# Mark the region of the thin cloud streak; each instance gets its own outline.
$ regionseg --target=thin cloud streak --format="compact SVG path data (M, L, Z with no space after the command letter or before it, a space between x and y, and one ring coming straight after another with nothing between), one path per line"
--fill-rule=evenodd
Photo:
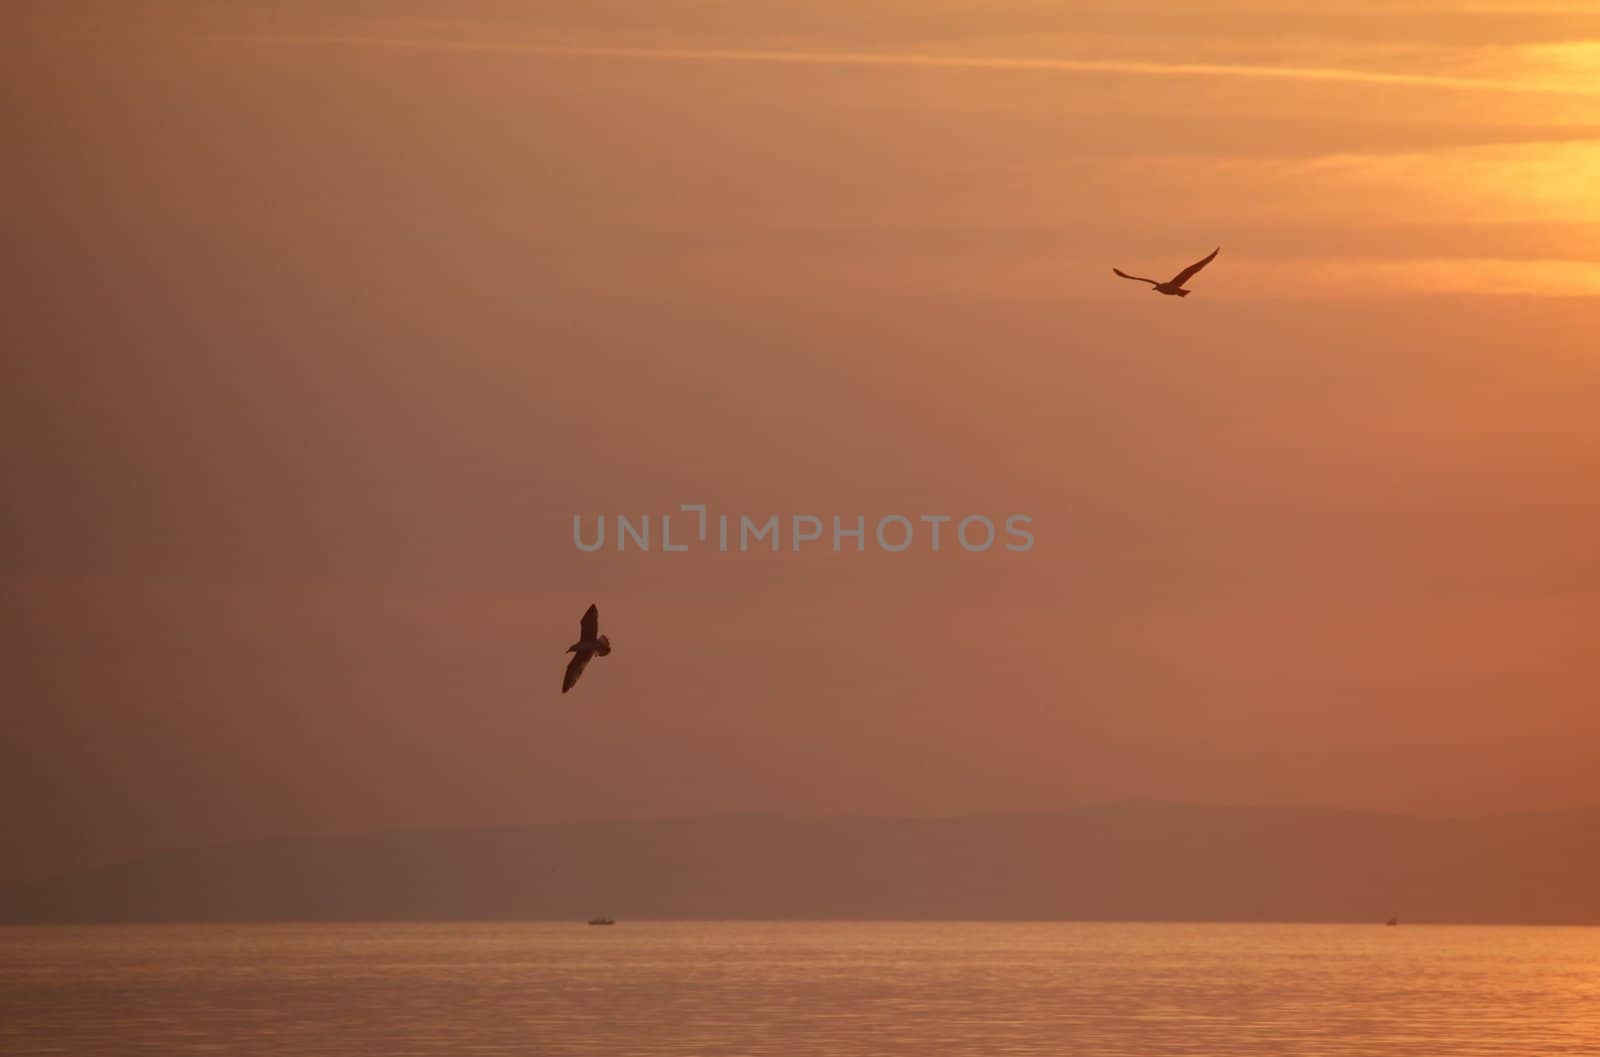
M209 39L265 44L397 48L560 57L788 65L869 66L1069 73L1104 73L1137 76L1178 77L1219 77L1340 83L1508 93L1600 97L1600 87L1568 86L1446 75L1397 73L1326 67L1288 67L1264 65L977 56L949 56L903 53L637 48L600 47L459 41L434 41L406 38L307 35Z

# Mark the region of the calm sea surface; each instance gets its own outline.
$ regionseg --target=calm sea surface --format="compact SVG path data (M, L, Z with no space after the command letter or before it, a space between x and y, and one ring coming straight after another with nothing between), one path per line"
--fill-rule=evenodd
M624 922L609 928L579 924L135 926L0 929L0 1054L27 1054L532 1055L551 1057L654 1055L982 1055L1412 1055L1427 1056L1600 1054L1600 929L1139 924L707 923Z

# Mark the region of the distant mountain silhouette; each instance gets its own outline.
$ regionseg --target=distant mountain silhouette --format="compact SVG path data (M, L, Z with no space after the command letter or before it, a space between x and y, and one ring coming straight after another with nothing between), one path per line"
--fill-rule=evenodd
M1441 820L1344 811L1213 808L1138 801L1048 813L939 818L798 818L752 815L404 833L252 843L170 853L0 892L0 921L104 921L586 919L599 908L619 919L977 919L1383 921L1397 912L1409 923L1446 922L1600 924L1600 810Z

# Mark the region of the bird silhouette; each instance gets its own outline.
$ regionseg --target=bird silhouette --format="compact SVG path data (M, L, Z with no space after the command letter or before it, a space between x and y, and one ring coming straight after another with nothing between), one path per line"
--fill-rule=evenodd
M567 650L573 655L566 668L561 692L566 693L574 686L590 661L595 655L606 656L612 651L608 636L598 634L598 608L592 603L580 620L580 640Z
M1184 284L1214 259L1220 251L1220 246L1208 256L1184 269L1170 280L1164 283L1159 281L1126 273L1113 266L1113 271L1118 277L1149 283L1155 292L1182 297L1188 296L1192 291L1183 288Z

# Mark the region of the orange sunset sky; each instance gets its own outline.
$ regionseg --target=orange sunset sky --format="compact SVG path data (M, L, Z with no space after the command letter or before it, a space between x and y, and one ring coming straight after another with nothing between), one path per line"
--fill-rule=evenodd
M5 159L4 599L3 880L166 848L275 835L728 811L931 814L1042 808L1129 797L1454 814L1600 805L1600 3L1109 0L1090 2L603 2L211 3L8 5L0 69ZM662 513L696 501L733 515L1029 514L1038 543L1027 553L579 554L571 515ZM591 601L616 647L562 697L563 653ZM1111 266L1164 278L1221 244L1182 302L1113 278Z

